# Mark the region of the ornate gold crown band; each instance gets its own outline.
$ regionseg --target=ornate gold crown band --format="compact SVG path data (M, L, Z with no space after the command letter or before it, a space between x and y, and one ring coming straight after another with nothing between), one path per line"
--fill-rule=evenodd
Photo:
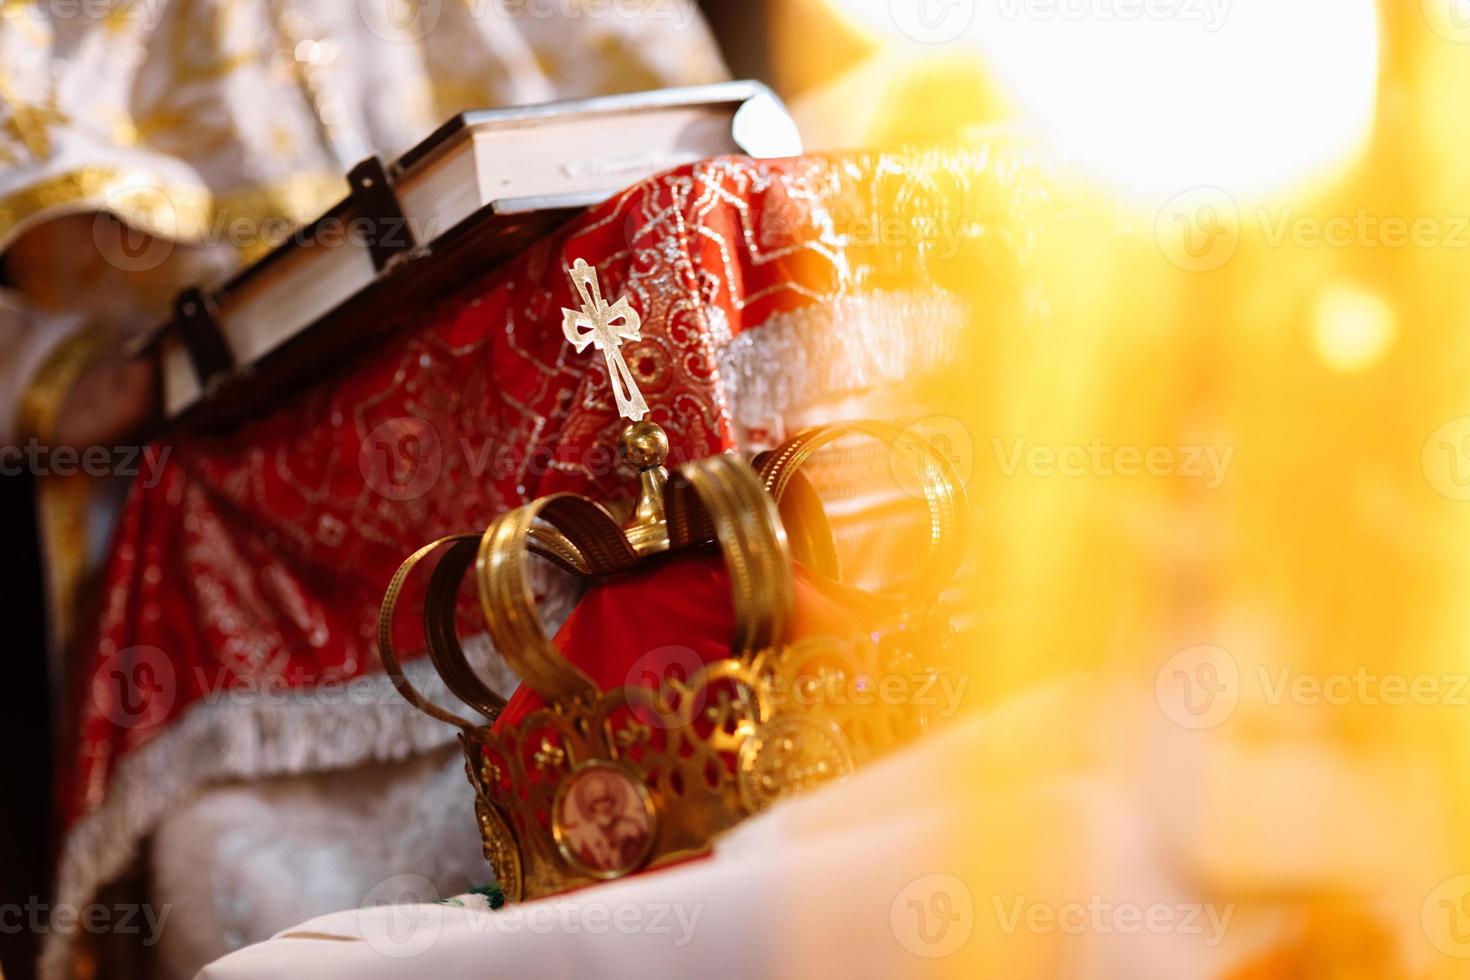
M862 762L924 731L936 718L923 706L870 697L823 697L824 691L869 689L878 677L935 675L950 631L936 611L938 594L957 570L966 541L967 515L963 493L946 459L925 441L876 422L850 422L809 430L750 463L722 454L664 470L669 441L660 426L642 419L649 409L621 355L621 344L640 339L638 316L625 299L609 307L601 297L595 271L579 259L570 272L585 308L565 311L564 332L579 351L592 344L604 353L620 412L633 420L620 439L620 453L640 473L636 505L625 523L585 496L562 494L541 498L499 517L481 534L457 535L429 544L408 558L390 584L379 621L379 645L385 668L403 697L421 710L460 729L487 858L509 901L538 897L706 852L714 838L781 796L842 776ZM559 652L541 626L529 581L529 555L538 555L584 580L625 573L652 556L718 544L730 578L735 625L728 658L707 664L692 677L604 690ZM822 447L853 434L878 438L915 463L930 518L922 572L903 598L865 597L880 625L854 638L816 637L788 643L795 593L793 559L826 580L840 577L836 549L821 503L798 470ZM457 595L472 565L488 633L504 659L547 705L510 726L493 727L506 703L474 674L456 634ZM428 701L404 676L392 640L394 613L404 585L420 564L442 549L426 592L424 627L429 656L449 691L483 718L473 722Z

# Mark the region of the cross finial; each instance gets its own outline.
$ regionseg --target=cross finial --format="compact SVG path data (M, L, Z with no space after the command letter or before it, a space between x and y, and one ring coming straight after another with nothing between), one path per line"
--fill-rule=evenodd
M583 301L582 310L563 309L563 332L579 354L590 345L603 352L620 415L635 422L640 420L648 413L649 409L621 352L623 341L638 341L641 337L641 318L625 297L610 305L602 298L596 270L579 257L568 274Z

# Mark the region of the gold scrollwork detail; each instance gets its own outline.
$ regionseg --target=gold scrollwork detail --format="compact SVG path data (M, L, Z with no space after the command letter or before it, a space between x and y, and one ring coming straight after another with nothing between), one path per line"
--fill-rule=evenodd
M484 856L494 872L497 881L508 902L518 902L522 899L523 879L520 854L514 838L505 822L493 806L482 797L476 797L476 812L481 832Z
M803 792L848 775L853 769L852 757L842 732L834 725L805 718L788 716L777 718L763 725L739 747L738 776L742 800L750 812L761 812L781 798Z

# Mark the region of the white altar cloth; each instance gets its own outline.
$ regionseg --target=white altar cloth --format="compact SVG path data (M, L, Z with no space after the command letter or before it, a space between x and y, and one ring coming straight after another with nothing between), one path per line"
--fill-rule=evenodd
M973 754L979 726L968 725L876 764L848 781L753 818L726 837L710 858L544 900L489 911L439 904L379 905L318 917L208 965L198 980L261 980L289 975L324 980L413 976L438 980L610 976L650 978L846 974L850 976L910 975L946 961L931 954L956 952L928 942L917 932L905 892L918 878L956 872L948 845L966 833L966 813L940 796L954 796L942 770ZM375 891L370 900L414 887L406 876ZM949 931L953 943L964 922Z
M939 733L832 786L753 818L721 840L710 858L536 902L490 911L436 904L369 907L318 917L216 961L197 980L261 980L284 976L328 980L422 977L445 980L617 977L639 978L812 977L1131 977L1176 980L1225 976L1272 948L1286 913L1271 904L1200 891L1201 855L1182 847L1136 766L1109 765L1099 745L1130 745L1141 758L1180 750L1180 733L1144 710L1151 689L1132 698L1099 696L1099 688L1062 686ZM408 880L386 882L364 905L411 889Z

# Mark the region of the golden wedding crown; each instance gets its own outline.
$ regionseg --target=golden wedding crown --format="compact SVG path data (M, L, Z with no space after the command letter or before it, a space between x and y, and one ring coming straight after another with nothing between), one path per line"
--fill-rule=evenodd
M640 319L625 299L609 306L599 294L596 271L579 258L570 272L584 309L565 311L564 332L579 352L592 344L604 354L620 413L632 421L620 438L620 455L640 474L636 502L625 522L588 497L565 493L544 497L504 514L480 534L455 535L427 545L406 559L388 587L379 621L379 645L386 671L406 701L459 730L487 858L509 902L535 898L704 854L716 837L781 797L843 776L855 767L925 731L939 719L925 705L859 695L885 676L930 677L940 671L951 631L938 610L938 596L959 567L968 529L963 492L946 458L921 437L877 422L855 421L809 429L750 462L724 453L665 470L668 437L654 422L619 349L624 341L639 341ZM584 581L614 576L668 555L717 544L729 573L735 624L729 654L692 674L604 690L562 654L543 630L530 584L529 555L540 556ZM840 578L836 547L821 501L799 470L819 449L855 435L877 438L914 465L928 512L928 538L920 574L902 598L867 596L881 624L854 637L822 636L786 641L795 599L793 560L834 584ZM512 725L494 726L507 702L475 674L456 635L457 599L461 580L473 565L488 635L509 666L546 704ZM437 551L425 598L423 623L430 660L450 692L484 719L473 722L435 704L414 688L402 670L392 640L395 609L410 574Z

